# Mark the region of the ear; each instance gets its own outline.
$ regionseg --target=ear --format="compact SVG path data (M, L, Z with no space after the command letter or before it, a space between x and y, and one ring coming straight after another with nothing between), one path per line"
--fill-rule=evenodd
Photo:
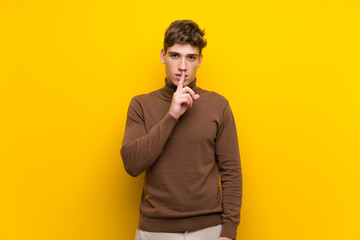
M197 68L200 68L202 61L202 59L203 55L201 54L199 58L199 62Z
M165 53L164 49L162 49L160 55L161 63L164 64L165 64Z

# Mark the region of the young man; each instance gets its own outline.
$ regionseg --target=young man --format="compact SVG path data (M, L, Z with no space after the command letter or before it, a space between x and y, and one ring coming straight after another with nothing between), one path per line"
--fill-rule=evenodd
M207 43L203 37L204 33L195 22L186 20L172 22L165 34L164 47L161 51L161 61L165 66L166 73L165 86L159 90L146 94L137 96L132 99L129 107L124 138L122 144L121 153L126 171L132 176L136 176L146 170L144 187L140 205L140 217L139 226L136 232L136 240L166 240L170 239L225 240L236 239L237 226L239 225L242 190L242 178L236 129L232 113L228 101L220 95L213 92L204 90L196 86L196 70L200 67L202 59L202 49ZM221 190L219 184L219 174L221 178Z

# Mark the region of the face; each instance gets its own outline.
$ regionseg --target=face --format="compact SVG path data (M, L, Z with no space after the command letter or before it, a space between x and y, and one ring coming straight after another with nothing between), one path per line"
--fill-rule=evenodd
M183 71L185 72L184 86L189 84L195 80L197 68L201 66L202 57L199 53L199 49L189 44L176 44L173 46L168 48L166 53L161 49L161 61L165 66L166 73L167 79L171 82L176 86L177 86Z

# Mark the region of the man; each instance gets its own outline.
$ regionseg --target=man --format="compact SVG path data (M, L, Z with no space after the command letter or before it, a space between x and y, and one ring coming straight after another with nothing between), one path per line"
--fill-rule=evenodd
M132 99L128 111L125 133L121 149L121 153L126 171L132 176L136 176L146 171L144 187L140 205L140 214L139 226L136 232L136 240L188 239L207 240L225 240L236 239L237 226L239 225L242 190L242 180L239 151L236 130L234 120L228 101L220 95L200 88L196 86L196 70L200 67L202 59L202 48L207 45L204 34L195 22L188 20L172 22L165 34L164 47L161 51L161 62L165 64L166 76L164 87L151 93L137 96ZM221 178L221 190L219 184L219 174Z

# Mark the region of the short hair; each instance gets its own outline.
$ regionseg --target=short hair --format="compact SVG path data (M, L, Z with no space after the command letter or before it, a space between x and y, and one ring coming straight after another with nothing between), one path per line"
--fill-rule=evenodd
M165 32L164 43L164 50L166 54L168 48L176 44L189 44L199 49L199 54L201 54L203 48L207 45L207 41L203 37L205 34L205 30L201 30L198 25L198 24L191 20L179 20L172 22Z

